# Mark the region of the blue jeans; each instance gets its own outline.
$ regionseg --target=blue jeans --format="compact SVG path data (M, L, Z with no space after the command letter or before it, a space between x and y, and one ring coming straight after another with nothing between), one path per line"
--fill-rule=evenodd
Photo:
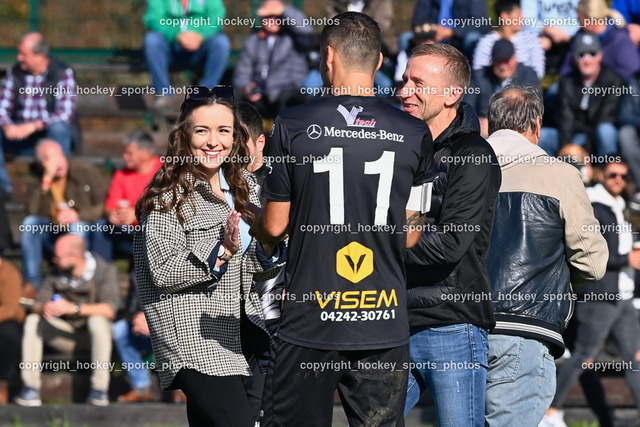
M555 363L546 346L539 341L521 337L495 334L489 334L489 349L486 398L486 425L499 427L506 426L512 426L537 427L554 397L556 385L555 369Z
M434 398L439 427L484 426L485 420L485 398L487 367L488 342L487 331L470 324L457 324L445 326L428 328L423 327L411 328L410 349L411 369L409 376L405 416L414 407L424 392L429 389Z
M231 47L228 37L221 31L204 40L200 48L194 52L189 52L185 50L176 42L170 44L163 35L157 32L150 32L145 35L143 51L151 76L156 95L172 94L167 90L170 86L169 75L169 66L174 65L185 67L204 67L200 84L210 88L218 84L222 78L229 58Z
M151 386L151 378L141 354L141 350L151 354L152 349L150 337L148 336L133 334L131 331L131 325L127 320L123 319L113 324L113 339L117 350L121 360L127 370L132 388L146 388Z
M63 122L55 122L47 126L46 130L32 134L31 136L23 140L8 140L0 130L0 185L7 193L12 193L12 186L6 169L4 152L7 152L22 155L33 155L38 141L42 139L52 139L58 142L61 146L66 156L69 157L71 149L71 126Z
M125 257L131 261L133 258L133 231L129 231L129 228L124 229L118 226L114 226L113 230L106 226L110 225L106 218L101 218L97 223L100 227L100 231L95 232L92 237L92 245L93 251L99 255L108 262L112 261L114 252Z
M618 151L618 130L612 123L602 123L597 126L593 135L593 141L595 145L593 154L600 156L610 156L615 155ZM539 146L545 150L550 155L555 155L559 148L559 133L557 129L549 127L543 127L539 142ZM577 133L573 135L572 143L585 147L587 140L587 133Z
M68 232L79 235L84 239L86 247L89 248L89 234L86 230L89 224L82 222L77 222L64 226L53 223L50 218L33 215L26 217L20 227L21 235L21 248L23 264L23 277L26 282L30 282L37 290L41 280L40 272L43 256L43 250L46 246L47 250L53 251L54 242L59 236Z

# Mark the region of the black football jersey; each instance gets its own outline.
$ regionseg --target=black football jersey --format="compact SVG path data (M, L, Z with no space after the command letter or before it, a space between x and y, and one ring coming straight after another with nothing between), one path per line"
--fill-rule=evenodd
M291 202L289 222L289 254L285 275L285 293L279 337L294 344L314 348L336 350L362 350L388 348L406 344L409 337L403 260L406 243L406 205L412 187L428 181L431 175L433 148L431 135L425 123L374 97L335 96L283 111L275 122L267 154L272 170L267 177L262 194L267 200Z

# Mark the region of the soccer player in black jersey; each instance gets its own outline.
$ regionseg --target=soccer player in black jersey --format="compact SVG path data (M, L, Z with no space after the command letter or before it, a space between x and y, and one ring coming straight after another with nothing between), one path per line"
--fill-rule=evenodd
M262 195L268 200L263 214L256 219L252 232L261 240L278 241L285 233L289 233L289 255L285 273L285 292L280 326L273 349L264 398L264 426L331 426L334 391L337 387L351 426L404 425L403 413L408 367L408 327L403 262L405 249L417 241L427 206L433 147L427 124L377 99L373 87L374 75L381 63L379 26L369 16L360 13L349 12L338 15L321 33L321 70L325 86L333 88L333 96L283 111L275 121L268 156L274 170L267 177Z

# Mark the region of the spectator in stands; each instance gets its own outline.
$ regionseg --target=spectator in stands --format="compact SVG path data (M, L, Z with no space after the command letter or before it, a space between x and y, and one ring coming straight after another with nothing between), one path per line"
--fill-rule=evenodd
M479 39L488 32L490 27L488 17L486 1L478 0L454 0L448 1L426 0L417 0L411 22L411 27L414 34L430 34L436 42L443 42L450 43L464 53L467 58L471 59ZM404 48L408 43L402 41L400 46ZM455 21L459 24L454 25Z
M636 185L636 189L640 191L640 84L636 79L631 79L629 85L630 91L622 96L619 117L619 149L621 154L628 162L629 169Z
M300 89L309 70L306 55L314 30L313 26L302 23L307 18L302 12L277 0L266 0L257 12L262 19L262 28L246 38L242 51L234 72L233 85L242 94L242 98L255 106L263 116L273 118L285 107L301 103L305 100Z
M639 410L640 408L640 363L637 358L640 347L640 325L638 321L638 315L633 303L635 269L640 269L640 251L632 251L633 241L632 226L624 219L626 203L621 195L625 189L628 170L627 164L619 158L613 158L598 174L599 185L586 189L596 217L600 224L598 231L603 234L609 249L609 259L606 272L601 281L576 287L575 291L578 297L574 315L578 323L575 347L569 359L564 362L559 370L556 394L545 417L550 423L556 421L556 425L562 425L557 421L562 418L561 408L570 389L587 364L594 361L606 339L611 333L620 348L626 381Z
M602 62L622 77L626 83L640 68L640 53L629 36L629 32L624 27L626 22L620 13L607 7L605 0L580 0L577 8L581 29L574 37L560 70L561 77L569 74L577 67L573 60L574 56L575 42L579 34L588 33L595 34L600 42L602 53Z
M591 157L586 150L582 146L575 144L566 144L558 151L557 156L561 158L567 163L571 164L579 170L582 178L583 184L586 186L590 186L594 183L592 181L594 178L594 171L591 162Z
M495 12L498 19L498 28L480 39L476 47L473 62L473 70L478 70L491 65L491 54L493 45L498 39L503 38L512 42L514 46L517 61L534 69L539 79L542 80L545 74L545 54L540 40L536 34L530 31L523 31L523 24L522 10L520 6L519 0L497 0L494 6Z
M546 55L546 68L547 74L556 74L559 67L568 49L571 38L579 29L577 9L578 0L521 0L522 16L531 24L526 28L539 35L541 43Z
M113 323L113 339L121 361L129 377L131 390L116 399L120 402L132 403L152 400L151 383L151 377L141 353L151 354L152 348L149 329L141 305L135 280L131 280L125 308L125 318Z
M560 145L572 142L586 147L587 151L598 156L611 155L618 153L618 131L616 127L621 98L615 89L622 90L623 80L609 67L603 63L603 56L598 39L595 35L581 32L576 35L571 53L577 67L568 75L562 77L559 84L558 132L551 130L541 139L539 144L547 153L555 155Z
M611 7L622 15L625 19L627 24L627 28L630 37L636 46L640 46L640 2L633 0L613 0Z
M44 248L51 249L56 238L61 234L69 232L82 236L88 248L90 241L90 234L87 227L90 223L94 223L103 216L107 185L107 180L94 166L75 160L70 161L65 157L60 145L54 140L43 140L36 148L36 154L42 169L36 182L30 187L26 210L27 216L22 223L21 244L23 267L23 276L25 283L24 296L32 297L40 284L40 271Z
M20 345L22 334L22 323L25 317L25 311L19 302L21 291L22 279L17 269L10 263L4 259L0 258L0 341L3 345L0 345L0 405L8 404L9 390L9 386L14 376L18 369L18 364L20 360Z
M394 76L394 82L399 89L403 86L402 78L412 51L415 47L422 44L435 43L435 36L431 33L425 33L421 32L415 34L409 39L407 49L401 49L397 57L396 66Z
M76 110L76 84L73 71L65 64L50 56L49 47L40 33L27 33L20 39L18 47L18 63L8 69L0 91L0 142L2 146L0 153L0 184L6 192L12 193L12 186L5 166L4 152L27 155L33 155L36 143L43 138L53 139L58 142L66 156L70 155L72 136L72 123Z
M155 145L152 135L145 131L138 131L129 132L123 139L123 157L125 164L124 169L115 172L110 184L105 203L106 218L99 222L105 226L93 235L93 249L109 263L112 259L114 252L133 261L133 237L134 227L137 223L135 215L135 205L161 164L160 158L155 154ZM106 227L109 223L115 227Z
M143 18L144 23L150 31L145 36L143 50L157 98L154 107L161 109L169 108L172 96L175 92L170 85L169 76L169 66L194 67L202 67L201 85L212 87L220 82L225 71L230 53L231 45L227 36L222 32L223 26L220 21L225 18L226 10L222 0L148 0L146 13Z
M77 344L89 343L91 350L91 360L97 364L91 375L91 389L87 401L93 405L104 406L109 405L108 395L110 371L107 367L111 359L112 343L112 323L120 301L116 269L98 256L85 250L85 244L81 237L76 235L64 235L55 242L54 261L57 266L57 271L45 279L38 291L35 303L25 321L22 343L22 360L25 364L21 372L24 388L14 401L21 406L40 406L41 371L40 367L43 359L43 346L45 342L63 351L73 351Z
M398 39L394 24L394 12L392 0L325 0L325 16L330 19L334 18L337 15L348 11L352 11L364 13L370 16L379 24L382 38L382 52L384 57L393 59L398 53Z
M491 281L496 326L489 336L489 348L486 403L486 425L496 427L522 425L537 426L553 398L555 390L555 365L553 359L563 355L564 344L560 335L573 308L571 281L594 281L604 277L608 255L605 239L596 231L598 226L578 171L568 164L552 162L546 153L537 146L543 113L542 95L538 87L508 87L492 96L489 109L489 143L495 151L502 170L502 183L496 205L490 244L486 262Z
M532 68L517 62L513 45L508 39L499 39L493 45L491 57L492 65L473 71L471 82L464 100L474 108L479 118L481 130L481 136L488 137L488 129L487 112L489 105L489 100L493 93L512 83L516 83L540 87L540 82L535 72Z

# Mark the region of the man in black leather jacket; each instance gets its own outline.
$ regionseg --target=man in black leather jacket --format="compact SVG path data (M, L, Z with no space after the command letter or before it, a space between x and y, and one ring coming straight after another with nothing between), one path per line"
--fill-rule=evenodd
M555 367L553 359L561 356L564 350L562 334L571 315L575 298L570 283L598 280L603 276L608 256L606 243L602 237L578 170L549 156L537 145L540 133L543 104L539 88L509 86L491 97L488 114L490 136L487 140L496 153L502 172L502 182L496 204L489 251L486 262L491 281L492 298L497 325L489 336L489 348L486 401L487 405L486 418L488 426L525 425L535 427L543 417L555 393Z

